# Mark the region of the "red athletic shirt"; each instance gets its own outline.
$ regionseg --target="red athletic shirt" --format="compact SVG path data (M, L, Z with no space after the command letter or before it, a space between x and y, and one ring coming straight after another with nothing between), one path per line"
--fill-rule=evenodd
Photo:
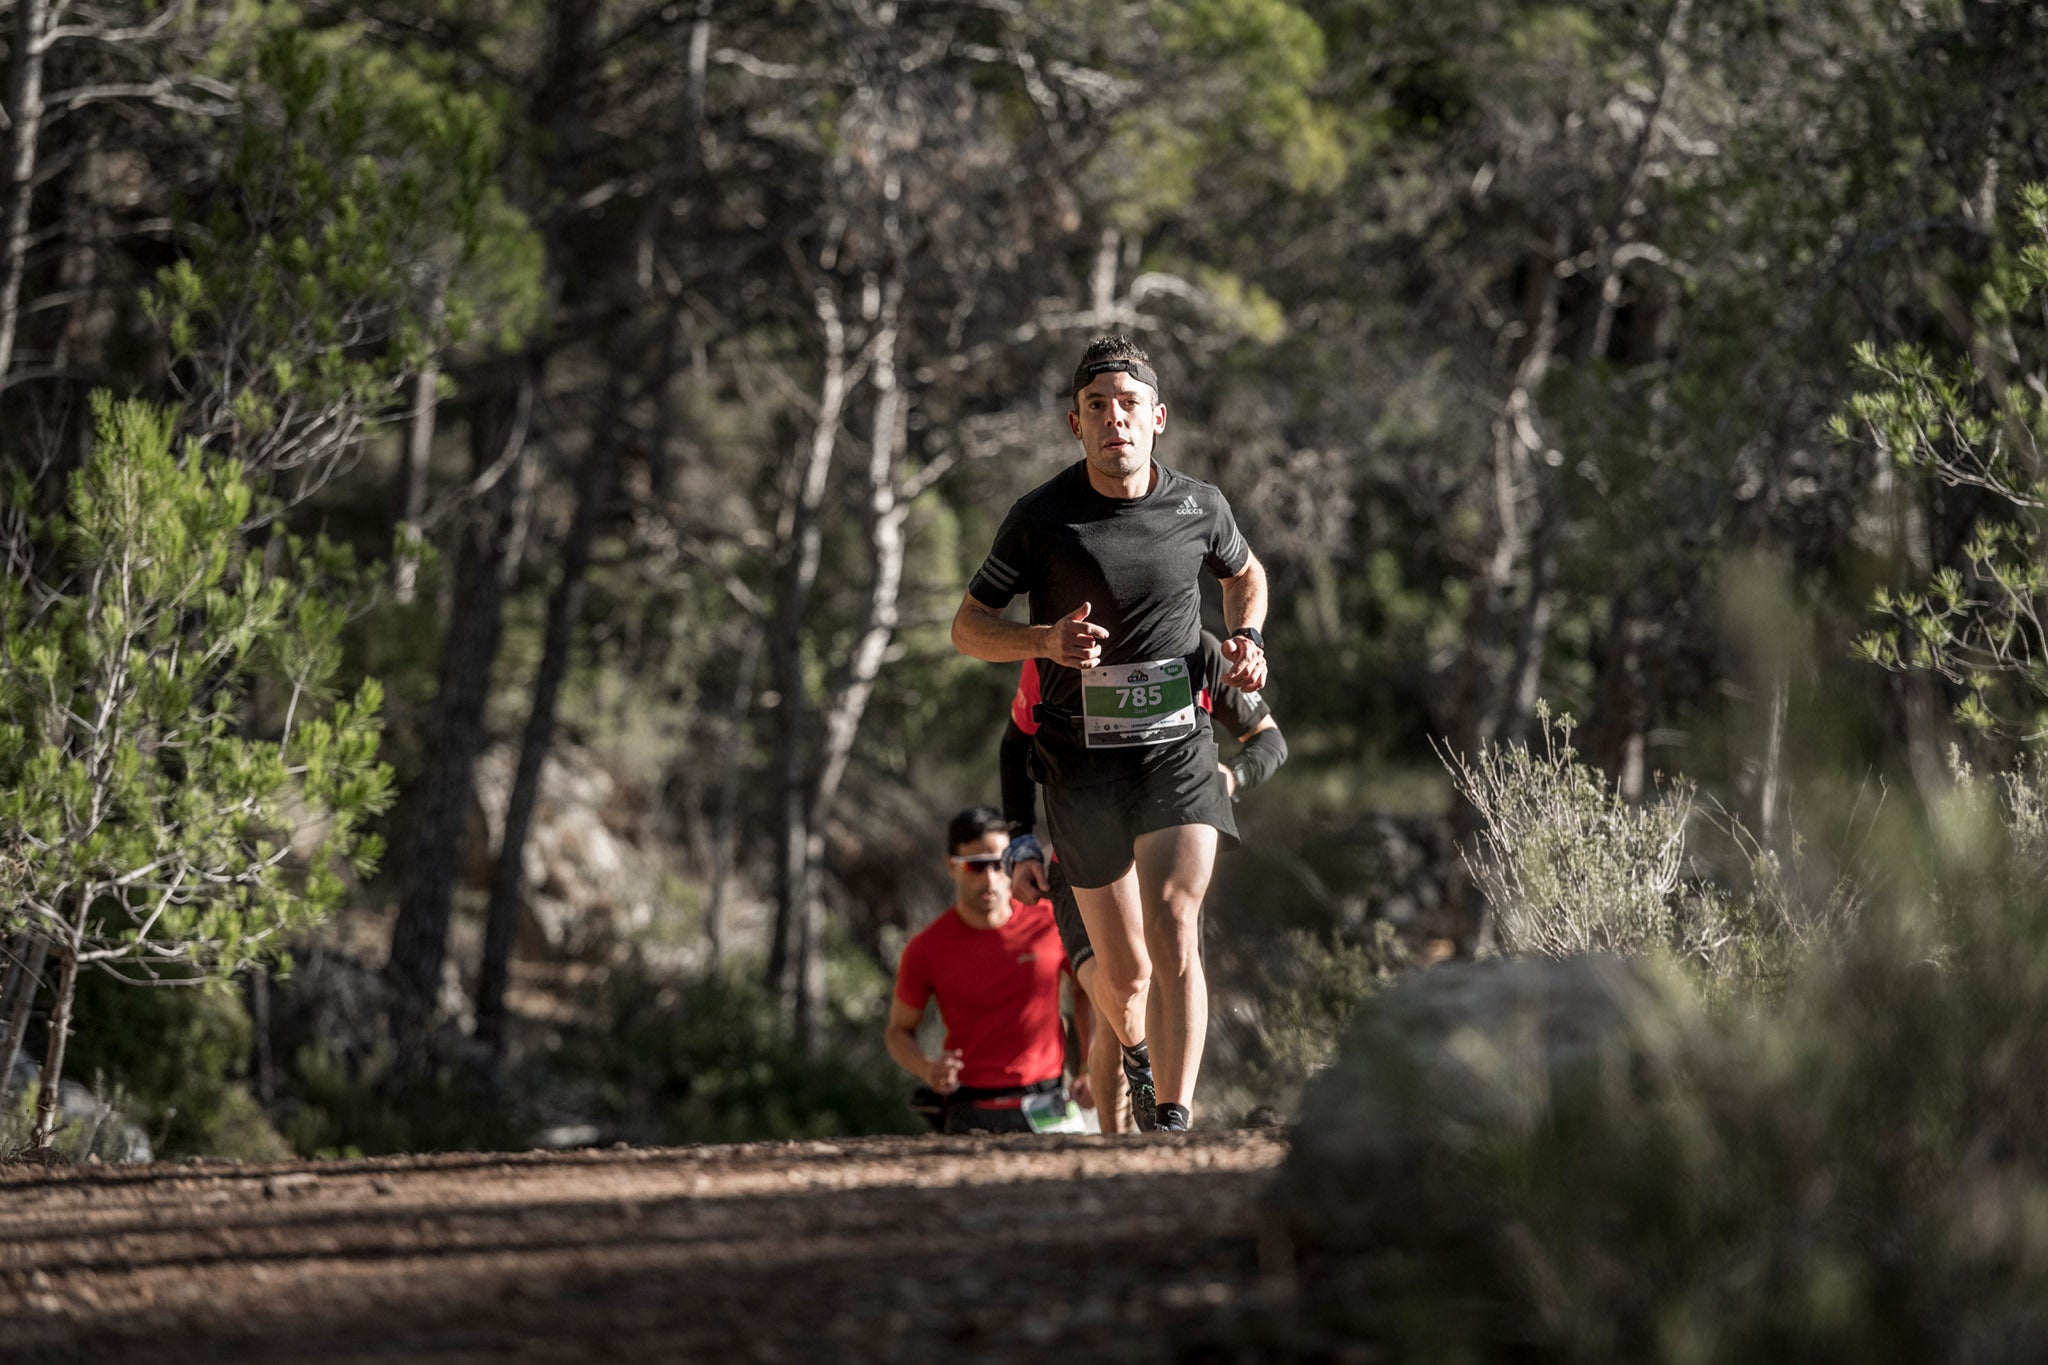
M1013 899L1011 916L1000 928L978 929L969 926L952 906L907 942L900 959L895 997L918 1011L935 995L946 1027L945 1047L962 1053L961 1084L989 1088L1029 1085L1062 1074L1065 1053L1059 1014L1059 974L1067 965L1048 901L1027 906Z

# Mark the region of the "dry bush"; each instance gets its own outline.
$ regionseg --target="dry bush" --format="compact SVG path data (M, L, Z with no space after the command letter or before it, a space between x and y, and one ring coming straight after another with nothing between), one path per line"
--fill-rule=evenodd
M1661 951L1706 964L1720 956L1733 932L1720 897L1700 894L1688 885L1686 834L1696 805L1690 784L1666 783L1655 799L1638 806L1620 799L1600 772L1580 761L1570 743L1573 721L1540 707L1542 748L1485 744L1473 760L1444 756L1459 790L1486 822L1473 846L1461 851L1466 866L1488 901L1493 932L1505 953L1561 957L1599 950L1634 957Z

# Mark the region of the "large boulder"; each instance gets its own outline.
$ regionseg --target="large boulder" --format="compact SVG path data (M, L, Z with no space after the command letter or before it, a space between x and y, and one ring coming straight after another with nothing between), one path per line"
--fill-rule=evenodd
M1555 1097L1572 1087L1628 1087L1699 1041L1690 993L1675 977L1615 957L1589 956L1566 960L1505 960L1452 964L1412 973L1365 1001L1346 1030L1336 1060L1311 1082L1268 1206L1271 1247L1290 1261L1459 1239L1476 1231L1489 1213L1465 1188L1463 1165L1482 1143L1545 1122Z

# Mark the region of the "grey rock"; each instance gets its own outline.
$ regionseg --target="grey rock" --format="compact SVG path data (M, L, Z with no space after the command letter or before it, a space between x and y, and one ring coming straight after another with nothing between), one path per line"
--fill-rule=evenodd
M1565 1086L1627 1086L1655 1059L1672 1057L1696 1040L1689 992L1657 971L1615 957L1591 956L1566 960L1496 960L1446 965L1407 975L1362 1005L1344 1034L1336 1060L1310 1083L1295 1127L1290 1152L1268 1200L1269 1229L1295 1250L1343 1253L1422 1235L1430 1240L1465 1235L1484 1214L1462 1197L1459 1162L1490 1134L1528 1130L1548 1114L1553 1097Z

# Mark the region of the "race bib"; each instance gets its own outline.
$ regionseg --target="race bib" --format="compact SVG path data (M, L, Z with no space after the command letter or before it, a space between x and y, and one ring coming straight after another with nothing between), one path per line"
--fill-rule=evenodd
M1196 715L1193 684L1186 658L1174 658L1137 663L1101 666L1081 671L1084 739L1088 748L1121 747L1158 744L1181 739L1195 731Z
M1083 1122L1080 1107L1063 1088L1046 1093L1024 1096L1020 1108L1034 1133L1078 1133L1086 1131Z

